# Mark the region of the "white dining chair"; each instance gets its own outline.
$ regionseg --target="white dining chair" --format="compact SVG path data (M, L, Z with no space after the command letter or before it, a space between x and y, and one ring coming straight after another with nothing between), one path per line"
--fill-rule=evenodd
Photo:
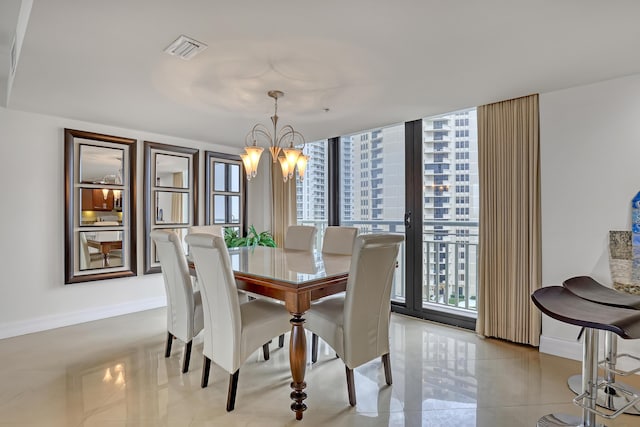
M324 232L322 247L322 253L341 255L351 255L353 250L353 246L359 229L355 227L335 226L328 226Z
M85 270L93 268L98 268L103 266L103 254L93 248L89 248L85 232L79 232L80 246L80 270Z
M381 355L387 384L391 386L392 380L389 353L389 329L391 288L400 244L404 239L402 235L390 234L368 234L359 236L355 240L352 260L344 297L326 299L312 305L305 315L307 321L305 327L328 343L345 363L349 401L352 407L356 405L356 399L353 369ZM311 358L317 361L317 345Z
M201 233L216 235L224 237L224 227L217 225L202 225L200 226L192 226L188 228L188 234ZM191 252L189 248L187 248L187 259L191 262ZM197 286L197 278L195 278L194 284Z
M224 227L217 225L202 225L200 226L193 226L189 227L188 233L191 234L200 233L211 234L220 236L224 238Z
M224 227L217 225L205 225L201 226L191 226L188 230L188 234L192 234L201 233L208 234L224 237ZM239 290L238 293L240 300L240 304L249 300L247 294ZM269 358L268 348L264 356L267 361ZM186 258L191 262L191 256L190 250ZM197 288L197 277L194 277L194 284Z
M152 230L150 236L156 244L156 253L159 260L164 281L167 300L167 338L165 350L165 357L169 357L171 353L172 342L175 337L181 340L185 343L184 357L182 369L183 374L188 371L193 338L203 329L204 322L201 293L193 288L187 262L178 235L173 232L165 230Z
M284 248L286 249L310 251L313 251L315 242L315 237L317 233L316 227L310 226L292 225L287 228L285 235Z
M264 299L256 299L240 304L235 281L228 252L222 237L209 234L196 233L187 235L186 240L190 247L194 258L196 271L200 282L205 318L203 355L204 359L201 386L207 387L211 360L230 374L226 409L231 412L234 408L240 366L253 352L272 338L290 329L289 314L283 305Z
M354 243L359 230L355 227L337 226L328 226L324 232L322 247L322 254L341 255L352 255ZM316 334L312 334L312 355L316 355L316 359L312 357L312 362L316 362L317 357L318 337ZM341 295L334 295L327 298L333 298L338 297Z

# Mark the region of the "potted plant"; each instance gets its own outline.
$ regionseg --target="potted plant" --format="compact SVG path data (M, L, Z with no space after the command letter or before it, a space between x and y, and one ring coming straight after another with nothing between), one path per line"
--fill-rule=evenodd
M265 231L258 233L253 225L249 226L249 231L246 237L240 237L237 230L230 228L225 228L224 233L225 245L230 248L245 246L255 247L256 246L260 246L277 247L273 237L269 231Z

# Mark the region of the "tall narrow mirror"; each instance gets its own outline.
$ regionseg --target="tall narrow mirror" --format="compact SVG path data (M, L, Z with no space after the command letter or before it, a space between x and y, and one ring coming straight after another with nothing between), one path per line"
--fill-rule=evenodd
M65 129L65 284L136 275L135 214L135 204L132 199L135 192L135 139L130 139L69 129Z
M195 225L195 220L197 213L198 150L189 148L151 142L146 141L145 146L145 188L144 192L145 202L145 274L160 272L160 265L155 252L155 246L149 237L152 229L163 229L177 232L182 242L190 226Z
M240 235L244 235L245 229L245 176L240 156L206 151L205 184L206 203L205 208L205 223L221 225L225 228L232 228L238 231Z

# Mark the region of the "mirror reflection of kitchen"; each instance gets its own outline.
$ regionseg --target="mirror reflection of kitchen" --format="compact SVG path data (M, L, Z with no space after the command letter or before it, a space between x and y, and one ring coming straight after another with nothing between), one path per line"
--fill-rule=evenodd
M120 149L82 144L79 146L80 158L80 183L85 184L91 184L92 188L80 188L79 192L81 213L80 225L84 226L91 225L106 225L102 222L122 224L123 192L124 188L122 175L124 151ZM95 185L105 185L101 187Z
M189 187L190 174L189 169L189 158L181 156L163 154L157 153L155 157L155 214L155 220L156 224L189 224L189 202L190 198ZM173 191L158 191L158 189L173 189Z

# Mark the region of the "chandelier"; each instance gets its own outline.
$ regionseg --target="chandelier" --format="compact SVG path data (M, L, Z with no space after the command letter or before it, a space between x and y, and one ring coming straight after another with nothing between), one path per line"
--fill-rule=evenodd
M240 155L243 161L248 181L256 176L259 162L264 149L258 145L259 140L262 144L267 144L272 158L273 163L280 162L284 183L289 179L293 179L296 167L301 181L303 179L309 157L301 153L305 143L304 137L290 125L283 126L278 132L277 100L284 96L284 92L277 90L272 90L266 93L269 97L274 98L275 103L274 114L271 118L273 129L272 133L265 125L259 123L253 126L246 136L245 141L245 153ZM302 146L296 149L296 145Z

